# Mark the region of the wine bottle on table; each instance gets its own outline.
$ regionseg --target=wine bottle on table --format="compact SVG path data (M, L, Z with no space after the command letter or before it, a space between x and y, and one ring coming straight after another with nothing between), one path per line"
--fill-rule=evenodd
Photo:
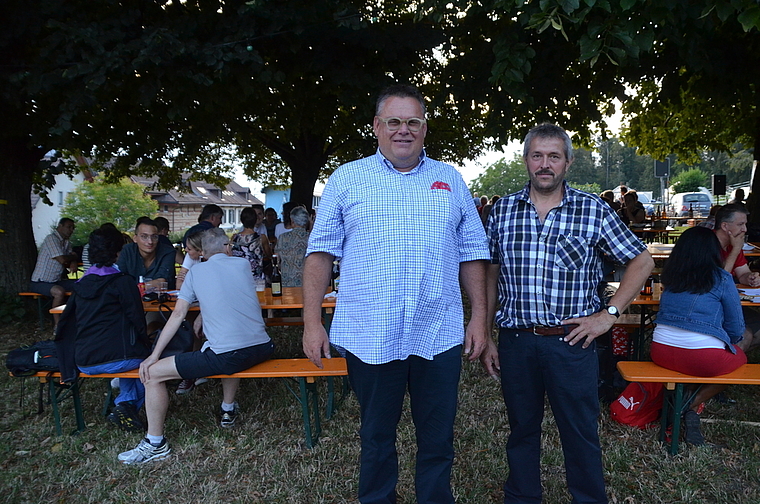
M272 260L273 270L271 280L271 290L272 296L282 296L282 280L277 255L273 253Z

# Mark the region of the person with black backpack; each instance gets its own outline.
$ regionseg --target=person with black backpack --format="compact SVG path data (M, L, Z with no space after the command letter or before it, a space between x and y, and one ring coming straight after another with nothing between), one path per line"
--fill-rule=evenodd
M92 232L89 238L89 254L92 266L84 277L77 282L60 320L56 337L62 381L71 382L76 379L77 369L85 374L116 373L136 369L150 353L151 345L147 332L140 294L133 278L114 267L123 244L122 235L116 229L100 229ZM141 432L145 430L144 424L137 414L145 400L145 389L139 379L129 379L121 378L119 382L119 394L115 401L115 407L108 420L123 430L131 432Z

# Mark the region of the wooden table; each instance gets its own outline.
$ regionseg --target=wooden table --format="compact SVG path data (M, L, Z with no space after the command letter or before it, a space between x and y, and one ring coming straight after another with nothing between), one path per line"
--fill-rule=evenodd
M270 288L257 292L261 308L266 310L285 309L303 309L303 296L301 287L284 287L282 296L272 296ZM322 308L330 310L335 309L337 298L331 297L323 299ZM144 311L156 312L160 310L158 302L152 301L150 302L143 302ZM50 313L63 313L66 304L50 309ZM170 301L165 304L174 310L175 301ZM196 305L191 307L191 311L198 311L199 307Z
M653 259L667 259L670 255L675 244L648 243L646 247ZM747 250L746 245L743 249L745 257L760 257L760 242L749 242L748 244L753 246L754 248Z

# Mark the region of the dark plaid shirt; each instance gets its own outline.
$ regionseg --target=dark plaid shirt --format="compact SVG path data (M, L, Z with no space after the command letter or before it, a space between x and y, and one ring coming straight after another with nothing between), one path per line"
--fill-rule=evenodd
M625 264L647 248L622 222L606 203L598 197L572 188L564 182L564 195L560 204L549 212L542 224L529 196L529 183L520 191L502 198L494 205L488 220L487 230L493 264L500 264L498 287L500 308L496 316L497 326L511 328L538 325L558 325L565 319L589 315L597 311L601 305L596 289L602 278L602 259L604 255L619 263Z

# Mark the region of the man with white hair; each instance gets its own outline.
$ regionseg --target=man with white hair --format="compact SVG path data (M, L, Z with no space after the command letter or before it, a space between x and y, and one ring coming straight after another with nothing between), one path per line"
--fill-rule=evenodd
M119 454L118 459L125 464L139 464L167 458L172 450L164 436L164 422L168 408L167 381L177 379L194 379L217 374L233 374L249 368L269 358L275 349L266 332L249 262L243 258L230 256L230 242L223 230L214 228L204 232L202 239L203 254L207 261L196 265L188 271L179 293L175 309L156 343L151 355L142 362L139 373L145 387L148 430L146 437L133 449ZM207 339L200 351L159 358L185 318L192 302L198 301L203 314L203 329ZM223 400L220 413L222 427L233 427L238 415L238 407L235 398L240 378L222 378Z

